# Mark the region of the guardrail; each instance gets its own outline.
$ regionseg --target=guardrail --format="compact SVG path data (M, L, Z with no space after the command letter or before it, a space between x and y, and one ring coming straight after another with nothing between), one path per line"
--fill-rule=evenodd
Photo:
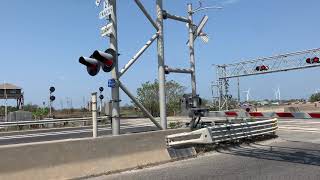
M303 119L320 118L320 113L314 112L316 113L298 112L255 112L235 111L209 111L211 112L207 113L207 117L231 117L250 118L279 118L277 119L284 118L292 118Z
M68 122L77 122L92 121L92 117L86 117L84 118L77 118L59 119L50 119L40 120L26 121L8 122L4 122L0 123L0 127L4 127L21 126L32 125L49 124L61 123ZM96 119L100 120L108 118L110 116L101 116Z
M168 146L177 146L193 144L210 144L223 142L237 140L241 139L250 138L257 136L268 134L274 134L278 127L277 122L277 118L273 119L250 122L244 122L236 124L230 124L218 125L200 129L195 131L184 133L175 134L166 136L166 141Z

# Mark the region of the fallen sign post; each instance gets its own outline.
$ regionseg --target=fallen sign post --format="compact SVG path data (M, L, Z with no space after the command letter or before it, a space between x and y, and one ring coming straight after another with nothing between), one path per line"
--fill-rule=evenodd
M219 125L207 127L190 132L174 134L166 136L167 146L171 147L174 146L178 146L200 144L215 144L223 142L231 141L249 138L255 137L263 135L274 135L278 127L276 118L272 119L262 120L251 122L245 122L234 124L229 124Z

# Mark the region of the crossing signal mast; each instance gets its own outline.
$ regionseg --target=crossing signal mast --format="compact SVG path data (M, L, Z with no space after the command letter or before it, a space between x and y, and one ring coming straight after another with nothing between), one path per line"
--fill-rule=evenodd
M230 64L215 65L216 67L217 79L216 83L218 98L219 110L228 110L229 108L228 102L230 101L229 94L229 79L242 77L249 76L260 75L272 73L283 72L302 69L312 68L316 67L320 67L320 59L319 61L320 53L320 48L315 48L317 49L312 49L301 51L282 54L268 57L264 57ZM279 98L280 96L280 89L279 91Z
M118 70L118 55L117 32L117 15L116 0L96 0L96 5L100 7L103 3L103 9L99 14L99 19L105 19L109 22L101 28L101 37L108 37L110 41L109 48L105 51L96 50L88 57L81 56L78 62L85 66L89 75L94 76L98 74L101 68L105 72L111 72L112 78L108 80L108 85L111 89L112 121L112 135L120 135L120 104L119 89L121 89L159 129L167 129L167 122L165 84L165 74L174 73L185 73L191 75L192 97L199 100L196 90L194 42L198 36L202 38L204 42L208 42L208 36L202 30L208 20L208 16L204 16L198 26L194 24L193 19L194 14L199 11L209 9L220 9L220 7L202 7L200 3L200 8L192 9L192 4L188 4L187 13L188 17L184 17L173 15L164 10L163 9L163 0L154 0L156 5L156 12L157 16L155 21L150 15L140 0L133 0L154 28L155 32L152 36L138 51L128 62L122 69ZM125 73L151 45L156 39L157 41L158 72L159 88L160 125L157 121L147 109L141 104L121 81L120 79ZM190 68L173 68L165 65L164 52L164 42L163 23L164 19L173 19L188 24L189 38L188 43L190 59ZM195 107L198 104L195 99Z
M100 102L99 115L101 116L102 109L104 96L102 93L103 93L104 89L105 88L101 87L99 89L100 95L99 96Z
M53 94L55 91L56 90L54 86L51 86L49 89L49 117L52 117L52 108L53 100L54 102L56 98Z

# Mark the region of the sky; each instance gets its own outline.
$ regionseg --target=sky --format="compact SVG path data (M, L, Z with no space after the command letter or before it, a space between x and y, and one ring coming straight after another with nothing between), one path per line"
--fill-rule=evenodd
M96 76L92 77L88 75L85 68L78 62L79 56L88 56L96 49L103 50L109 47L109 39L100 36L100 28L108 22L99 19L98 15L102 8L95 5L95 0L61 0L57 1L39 0L26 1L20 0L0 0L0 81L12 83L23 88L25 95L25 102L41 105L43 101L47 101L50 86L56 86L56 95L55 107L67 107L67 99L72 99L73 107L80 107L89 99L91 92L97 91L100 86L105 87L105 97L110 97L110 90L107 86L107 82L111 75L102 71ZM319 13L320 1L312 0L203 0L203 6L222 6L223 10L212 10L196 13L194 17L195 23L199 22L203 15L209 15L209 20L204 30L210 37L209 43L205 44L198 38L195 44L197 89L200 96L211 99L211 81L215 81L215 70L212 65L236 62L272 55L320 47L320 34ZM241 91L251 88L251 99L275 99L273 89L280 87L282 99L298 98L306 98L320 88L318 78L319 68L277 73L260 76L245 77L240 79ZM117 0L119 51L119 68L124 66L156 31L132 0ZM185 23L170 20L166 20L164 25L165 57L165 64L171 67L189 68L189 59L187 46L188 32ZM128 71L122 78L122 82L135 94L137 89L143 82L152 81L157 78L157 66L156 43L154 43ZM198 6L198 0L164 0L164 9L173 14L186 16L187 3L193 3L194 8ZM167 79L177 81L187 87L187 91L191 91L190 84L190 76L181 74L168 74ZM155 0L141 0L154 19L156 15L155 8ZM231 80L231 93L236 96L236 82ZM131 102L125 94L121 93L122 104ZM245 99L245 93L241 92L241 97Z

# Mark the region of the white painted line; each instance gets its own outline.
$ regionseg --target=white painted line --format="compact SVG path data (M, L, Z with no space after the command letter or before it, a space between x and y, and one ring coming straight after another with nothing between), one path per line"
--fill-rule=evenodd
M280 127L277 129L286 130L293 130L298 131L313 132L319 132L320 134L320 129L318 128L306 128L292 127Z

